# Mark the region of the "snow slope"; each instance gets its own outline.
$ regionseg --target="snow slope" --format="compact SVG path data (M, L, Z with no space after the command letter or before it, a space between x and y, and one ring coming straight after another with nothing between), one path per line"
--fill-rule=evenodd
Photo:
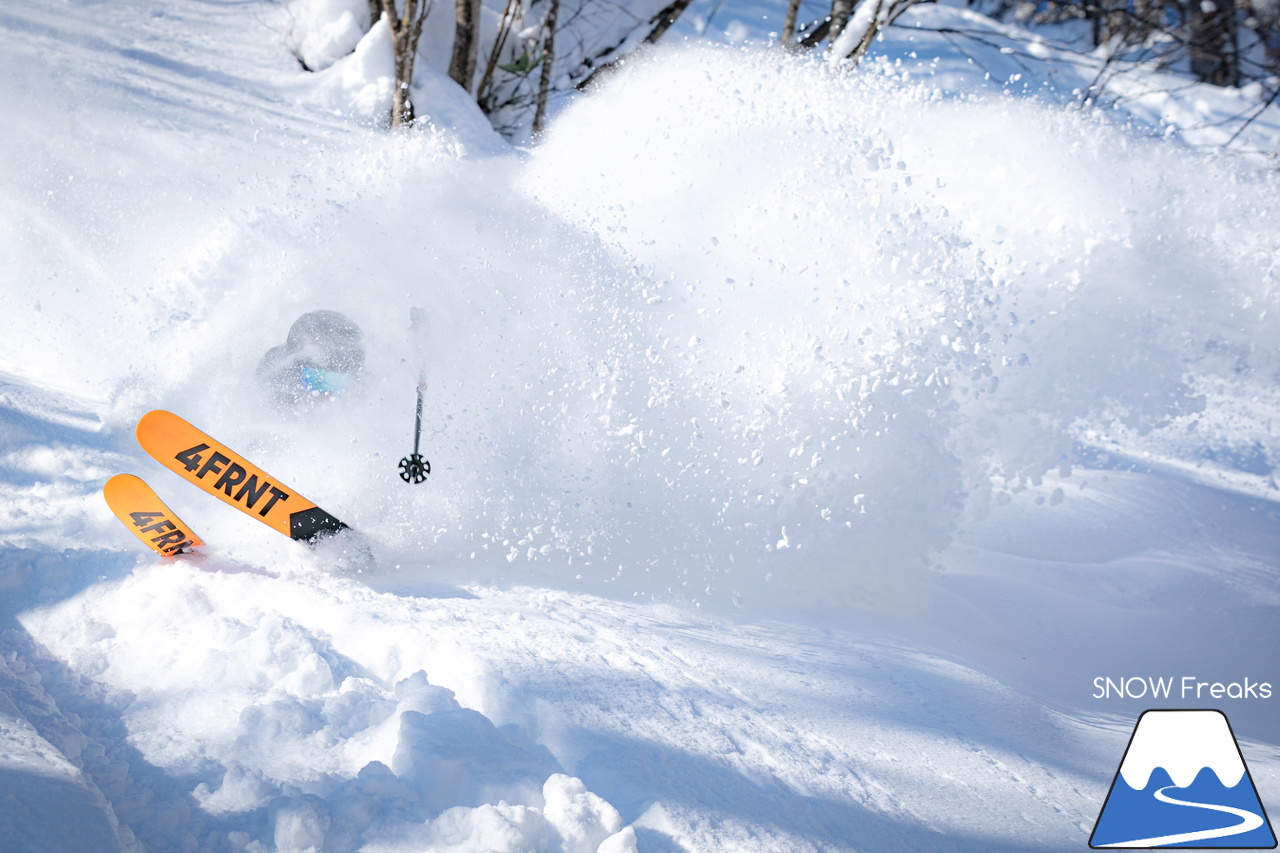
M987 89L961 54L939 52L935 78L890 58L855 75L756 49L678 46L632 63L596 94L567 103L536 149L511 151L441 75L422 71L419 130L392 138L365 123L388 93L371 42L317 75L298 69L280 6L135 0L0 10L0 108L15 120L0 138L3 279L0 348L0 827L14 849L280 851L1063 850L1083 848L1139 711L1187 701L1093 698L1097 676L1280 682L1275 666L1280 530L1276 483L1276 176L1257 160L1197 150L1114 112L1090 113ZM299 547L176 481L136 448L132 423L156 406L180 412L367 534L378 562L355 571L330 550ZM350 395L300 414L276 411L254 381L254 365L300 312L321 307L345 312L366 330L367 372ZM203 555L161 562L143 554L101 503L101 483L121 470L140 474L213 546ZM1231 720L1264 804L1280 797L1280 733L1272 699L1220 701ZM429 384L423 447L434 468L427 485L405 487L394 463L410 450L415 381L425 363ZM409 334L409 308L428 311L427 335Z

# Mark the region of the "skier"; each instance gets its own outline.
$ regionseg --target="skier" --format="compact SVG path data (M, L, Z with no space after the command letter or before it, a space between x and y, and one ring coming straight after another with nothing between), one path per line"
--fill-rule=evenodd
M345 315L332 310L315 310L302 315L291 325L285 345L270 349L259 362L257 376L273 399L282 406L297 408L314 404L321 400L331 400L343 394L360 373L365 363L361 329Z

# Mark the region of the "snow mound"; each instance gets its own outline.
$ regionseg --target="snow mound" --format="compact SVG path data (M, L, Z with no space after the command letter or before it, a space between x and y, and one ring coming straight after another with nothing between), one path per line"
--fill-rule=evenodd
M364 0L300 0L291 4L286 13L291 23L290 34L294 43L293 50L300 62L310 71L321 71L354 51L369 28L370 5Z
M378 673L337 652L323 633L276 610L256 606L248 592L261 587L262 575L215 563L198 567L171 562L140 569L122 582L24 617L23 625L48 650L114 693L135 736L133 743L147 763L187 782L201 815L187 813L174 821L177 833L198 837L223 821L268 827L276 851L433 850L553 851L592 853L598 849L635 850L616 809L561 770L546 749L500 729L482 713L460 706L453 692L430 683L422 670L400 676L395 661L385 661L393 669ZM55 752L51 759L76 786L80 774ZM323 595L301 612L308 623L327 616L316 608ZM399 625L400 641L413 648L407 626ZM40 738L33 739L32 762L39 756Z

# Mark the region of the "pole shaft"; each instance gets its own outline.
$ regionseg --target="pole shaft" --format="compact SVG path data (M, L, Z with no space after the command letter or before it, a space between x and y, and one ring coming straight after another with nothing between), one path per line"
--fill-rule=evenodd
M425 377L421 377L417 389L417 397L415 421L414 452L415 455L419 454L420 436L421 432L424 392L426 384Z

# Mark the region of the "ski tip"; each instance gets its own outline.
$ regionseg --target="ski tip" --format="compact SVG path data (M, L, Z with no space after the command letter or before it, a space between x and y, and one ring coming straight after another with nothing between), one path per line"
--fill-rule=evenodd
M135 488L140 484L145 486L145 481L135 475L122 473L114 475L106 481L103 488L104 496L110 497L111 494L125 488Z
M138 422L139 429L142 425L162 419L169 419L178 417L171 412L161 409L156 409L148 411L139 417Z
M134 433L139 445L146 449L150 448L158 438L170 434L181 425L186 423L181 417L166 410L156 409L147 412L140 417L136 424Z

